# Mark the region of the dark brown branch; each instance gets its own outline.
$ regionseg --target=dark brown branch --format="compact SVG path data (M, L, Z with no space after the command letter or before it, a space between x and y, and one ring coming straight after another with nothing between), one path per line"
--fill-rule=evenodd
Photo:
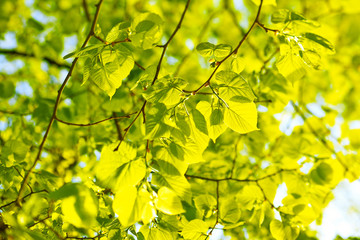
M32 195L33 194L44 192L48 192L45 188L44 190L34 191L31 192L26 195L21 199L20 200L20 201ZM0 205L0 209L4 208L13 204L17 202L17 200L13 200L15 201L12 201L8 203L1 206Z
M28 226L27 227L27 228L31 228L38 224L43 222L48 219L52 217L52 215L51 217L50 215L46 217L36 222L35 222L32 224Z
M123 138L121 128L119 124L117 117L118 119L118 117L116 113L116 112L111 113L114 115L112 116L114 121L118 136L118 138L121 142Z
M0 49L0 54L12 55L17 56L33 58L39 58L36 56L32 53L21 52L15 49ZM65 62L60 62L51 58L45 56L45 57L40 58L52 65L54 65L58 67L65 68L69 69L71 66Z
M135 65L142 70L145 70L145 68L136 61L134 61Z
M91 17L89 12L88 5L86 1L87 0L82 0L82 3L86 18L89 23L91 21Z
M64 238L66 239L91 239L95 240L96 239L100 239L100 237L104 236L104 234L100 234L94 237L74 237L68 236Z
M108 42L107 42L99 36L95 34L94 33L94 38L98 39L100 41L105 44L108 44Z
M96 122L84 124L76 123L69 122L62 120L55 116L55 120L64 124L74 126L86 127L96 125L106 121L117 119L126 118L131 118L129 117L137 112L123 116L114 116L106 118Z
M28 181L30 175L34 169L37 163L40 159L41 154L53 123L56 117L57 110L59 105L62 93L65 87L71 76L74 69L79 58L77 56L73 61L68 73L58 91L58 93L52 115L45 133L41 143L36 157L33 163L28 171L25 176L22 183L16 200L17 204L17 205L21 206L21 200L25 187ZM96 11L92 24L91 28L86 38L83 43L81 48L84 48L88 43L93 36L94 34L95 28L99 15L101 6L103 2L103 0L99 0L99 2L96 6Z
M219 179L206 177L201 176L191 175L185 174L185 177L189 179L199 179L207 181L219 182L223 181L227 181L246 182L256 182L269 178L273 177L283 172L287 172L296 171L299 169L281 169L278 171L273 173L257 179L246 178L244 179L238 179L230 177L224 178L217 178Z
M218 62L216 67L207 80L199 87L196 90L192 91L193 96L194 95L203 88L209 85L212 78L215 74L219 68L222 64L224 62L232 55L237 53L239 49L247 38L257 23L257 22L259 18L263 2L263 0L261 0L257 13L257 14L254 21L247 32L245 34L233 51L229 54L222 60Z
M0 109L0 113L12 115L16 115L23 116L29 115L32 113L22 113L14 111L9 111Z
M258 26L265 30L265 32L274 32L274 33L276 36L279 32L279 30L270 28L264 26L264 24L260 23L258 19L256 22Z

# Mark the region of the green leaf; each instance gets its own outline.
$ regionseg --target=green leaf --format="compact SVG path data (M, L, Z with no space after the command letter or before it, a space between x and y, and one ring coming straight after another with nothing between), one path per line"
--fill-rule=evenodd
M235 201L235 200L230 198L223 201L221 201L220 208L219 213L220 211L220 219L222 220L223 224L230 223L237 223L240 219L241 215L241 211L239 206L238 205Z
M98 200L93 191L84 185L79 183L68 183L56 191L51 193L50 194L50 198L57 200L62 200L61 206L62 212L64 216L64 220L70 223L79 228L84 227L92 227L97 225L96 218L98 214Z
M240 57L235 57L231 62L231 67L232 71L238 74L240 74L245 68L246 64L244 59Z
M102 186L110 188L115 192L120 189L120 187L130 186L134 186L139 182L145 177L146 169L144 161L141 159L133 160L136 156L136 151L131 145L126 142L122 142L118 150L114 151L118 143L111 144L104 147L101 153L100 161L97 167L97 173L96 175L98 180Z
M158 192L157 194L158 196L155 200L155 204L156 208L166 214L173 215L179 214L185 212L181 203L181 199L177 196L175 192L170 189L166 187L161 187Z
M211 126L215 125L219 125L224 122L223 121L224 118L223 113L221 109L215 109L211 112L210 119L210 124Z
M205 239L207 235L207 232L209 228L209 225L205 222L199 219L195 219L185 224L185 225L182 232L181 233L185 240L194 240Z
M143 95L144 97L147 101L156 103L158 102L163 103L166 105L172 105L176 104L180 101L182 93L181 89L182 89L187 85L186 81L180 78L174 78L167 76L165 77L157 80L157 82L152 86L148 89L146 91Z
M333 174L333 170L330 165L324 162L322 162L313 170L311 171L310 175L312 180L317 184L321 185L330 184L328 183L332 180Z
M196 126L196 124L195 119L194 119L192 114L191 113L188 117L189 126L190 126L191 133L190 137L191 137L193 141L192 140L191 146L194 146L193 150L197 149L194 147L197 147L198 149L197 155L200 155L200 157L202 153L207 147L210 139L208 135L200 131ZM203 161L202 156L201 159L199 159L193 163Z
M260 202L263 200L263 195L259 187L258 187L254 185L246 185L236 197L240 204L249 210L253 209L255 205L255 203Z
M91 78L96 85L110 96L110 99L115 93L116 89L120 87L123 79L127 77L134 66L134 61L129 50L124 47L119 46L116 50L108 49L108 48L101 52L93 61L93 66L90 73Z
M10 140L6 142L2 149L0 155L0 159L3 159L5 162L9 160L8 158L13 155L13 159L17 161L21 161L25 159L26 155L29 150L29 146L28 146L24 143L22 141L14 140Z
M117 214L122 227L127 227L132 225L141 220L147 223L154 217L153 208L150 203L151 202L150 195L145 189L141 189L137 190L135 186L128 186L120 189L116 194L112 206L115 213Z
M222 60L232 52L232 47L230 45L226 44L218 44L220 45L216 45L214 51L214 56L216 61L220 61Z
M5 82L0 82L0 98L7 99L11 98L15 93L15 88L14 84L10 81L3 81Z
M233 130L242 134L248 133L252 131L258 130L257 125L257 112L256 107L254 103L230 103L229 108L225 108L224 121L227 126Z
M184 176L178 176L170 175L169 173L165 172L161 172L157 173L154 173L153 176L152 183L160 187L166 187L170 189L178 196L183 200L189 201L191 198L191 187L189 183Z
M335 52L335 48L334 47L329 40L326 39L321 36L318 35L313 33L307 32L308 33L303 33L302 36L303 37L319 44L325 48L329 49L330 51Z
M100 52L105 46L105 45L101 43L102 44L97 44L85 47L79 50L68 54L63 57L63 59L72 58L88 56L93 56Z
M225 131L227 127L224 123L224 115L223 108L221 107L215 108L217 107L212 107L209 102L203 101L202 101L197 104L196 108L203 114L206 120L207 124L208 134L210 138L214 141Z
M216 199L211 195L207 194L203 194L199 196L198 195L195 199L194 197L194 201L196 208L203 214L201 215L205 217L209 217L211 216L213 211L217 204Z
M306 66L304 62L300 56L292 51L290 51L286 54L281 56L277 61L276 66L281 74L289 81L293 83L296 81L301 79L306 73Z
M273 13L271 17L271 21L274 23L286 23L290 21L302 21L308 23L310 23L310 21L303 16L297 13L290 11L286 9L279 9Z
M215 45L211 43L207 42L203 42L199 44L196 47L196 49L201 56L206 57L211 57L213 55L215 47Z
M221 98L222 98L226 101L239 101L239 96L240 98L241 99L248 99L248 102L254 100L255 96L252 91L249 85L242 76L235 73L236 72L228 71L220 71L220 72L216 74L216 80L220 83L217 87L219 88L219 94Z
M274 23L285 23L289 21L290 19L290 11L286 9L277 9L271 16L271 21Z
M162 173L166 173L167 175L180 176L181 176L181 174L179 170L171 163L163 160L156 160L156 162L158 166L159 171Z
M163 240L174 239L174 235L169 232L162 229L156 228L151 228L149 232L148 239L149 240Z
M293 12L291 12L290 17L291 21L306 21L304 22L308 21L305 17L297 13Z
M162 28L163 21L160 16L154 13L142 13L135 18L132 23L131 29L130 38L134 46L143 48L144 49L148 49L153 48L156 43L161 39L163 29Z
M109 32L107 35L105 40L110 43L117 41L121 41L127 38L127 29L130 27L131 23L129 22L122 22L117 24L109 31Z
M87 58L85 61L83 69L83 80L82 85L86 83L89 78L91 74L92 64L91 58Z
M154 139L159 137L168 136L169 129L170 127L166 124L164 123L164 119L167 115L167 110L165 105L161 103L153 106L150 111L149 111L147 116L145 125L146 129L146 134L145 138L148 139Z
M291 240L296 239L299 234L300 231L299 228L293 228L289 225L285 223L278 221L280 220L273 219L270 224L270 230L273 237L277 240Z
M199 131L207 135L208 134L207 125L206 121L204 117L200 111L196 109L193 109L191 113L196 127Z

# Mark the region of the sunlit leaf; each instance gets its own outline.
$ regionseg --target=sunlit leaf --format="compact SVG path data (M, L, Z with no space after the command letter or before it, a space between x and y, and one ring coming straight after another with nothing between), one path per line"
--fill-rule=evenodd
M209 227L207 223L201 220L197 219L196 219L189 222L185 225L183 230L181 234L183 235L184 239L195 240L204 239L206 238L206 234Z
M155 204L156 208L164 213L171 215L174 215L179 214L184 212L180 199L175 193L175 192L170 189L166 187L161 187L163 188L160 188L157 194L158 196L156 200L155 199Z
M243 134L256 130L258 130L257 125L257 112L256 107L254 103L231 103L228 108L225 109L224 120L225 124L230 128L235 131Z

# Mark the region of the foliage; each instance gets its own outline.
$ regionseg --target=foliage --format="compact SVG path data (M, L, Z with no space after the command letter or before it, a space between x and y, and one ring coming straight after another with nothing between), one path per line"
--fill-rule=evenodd
M1 0L0 5L0 38L11 39L11 48L0 49L0 60L7 62L0 75L0 172L0 239L209 239L215 228L233 239L315 239L315 233L307 227L314 221L321 222L322 211L333 197L331 191L342 179L357 180L360 175L360 164L357 152L360 145L359 131L356 120L360 119L359 99L360 41L358 27L360 9L355 1L337 1L333 0L305 1L266 0L222 1L178 0L167 1L85 0L68 1L33 0ZM287 191L281 205L275 205L274 198L280 185L286 186Z

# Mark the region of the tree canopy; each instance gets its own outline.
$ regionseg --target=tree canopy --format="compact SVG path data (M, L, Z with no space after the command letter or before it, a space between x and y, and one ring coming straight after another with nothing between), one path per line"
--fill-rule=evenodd
M316 239L316 232L308 228L311 222L321 223L323 210L333 198L332 190L343 180L356 181L360 175L360 162L358 152L360 145L360 36L359 32L360 6L355 0L305 0L216 0L212 1L190 0L1 0L0 8L0 108L0 239L165 239L215 239L214 229L233 239ZM280 205L273 202L280 185L287 187Z

